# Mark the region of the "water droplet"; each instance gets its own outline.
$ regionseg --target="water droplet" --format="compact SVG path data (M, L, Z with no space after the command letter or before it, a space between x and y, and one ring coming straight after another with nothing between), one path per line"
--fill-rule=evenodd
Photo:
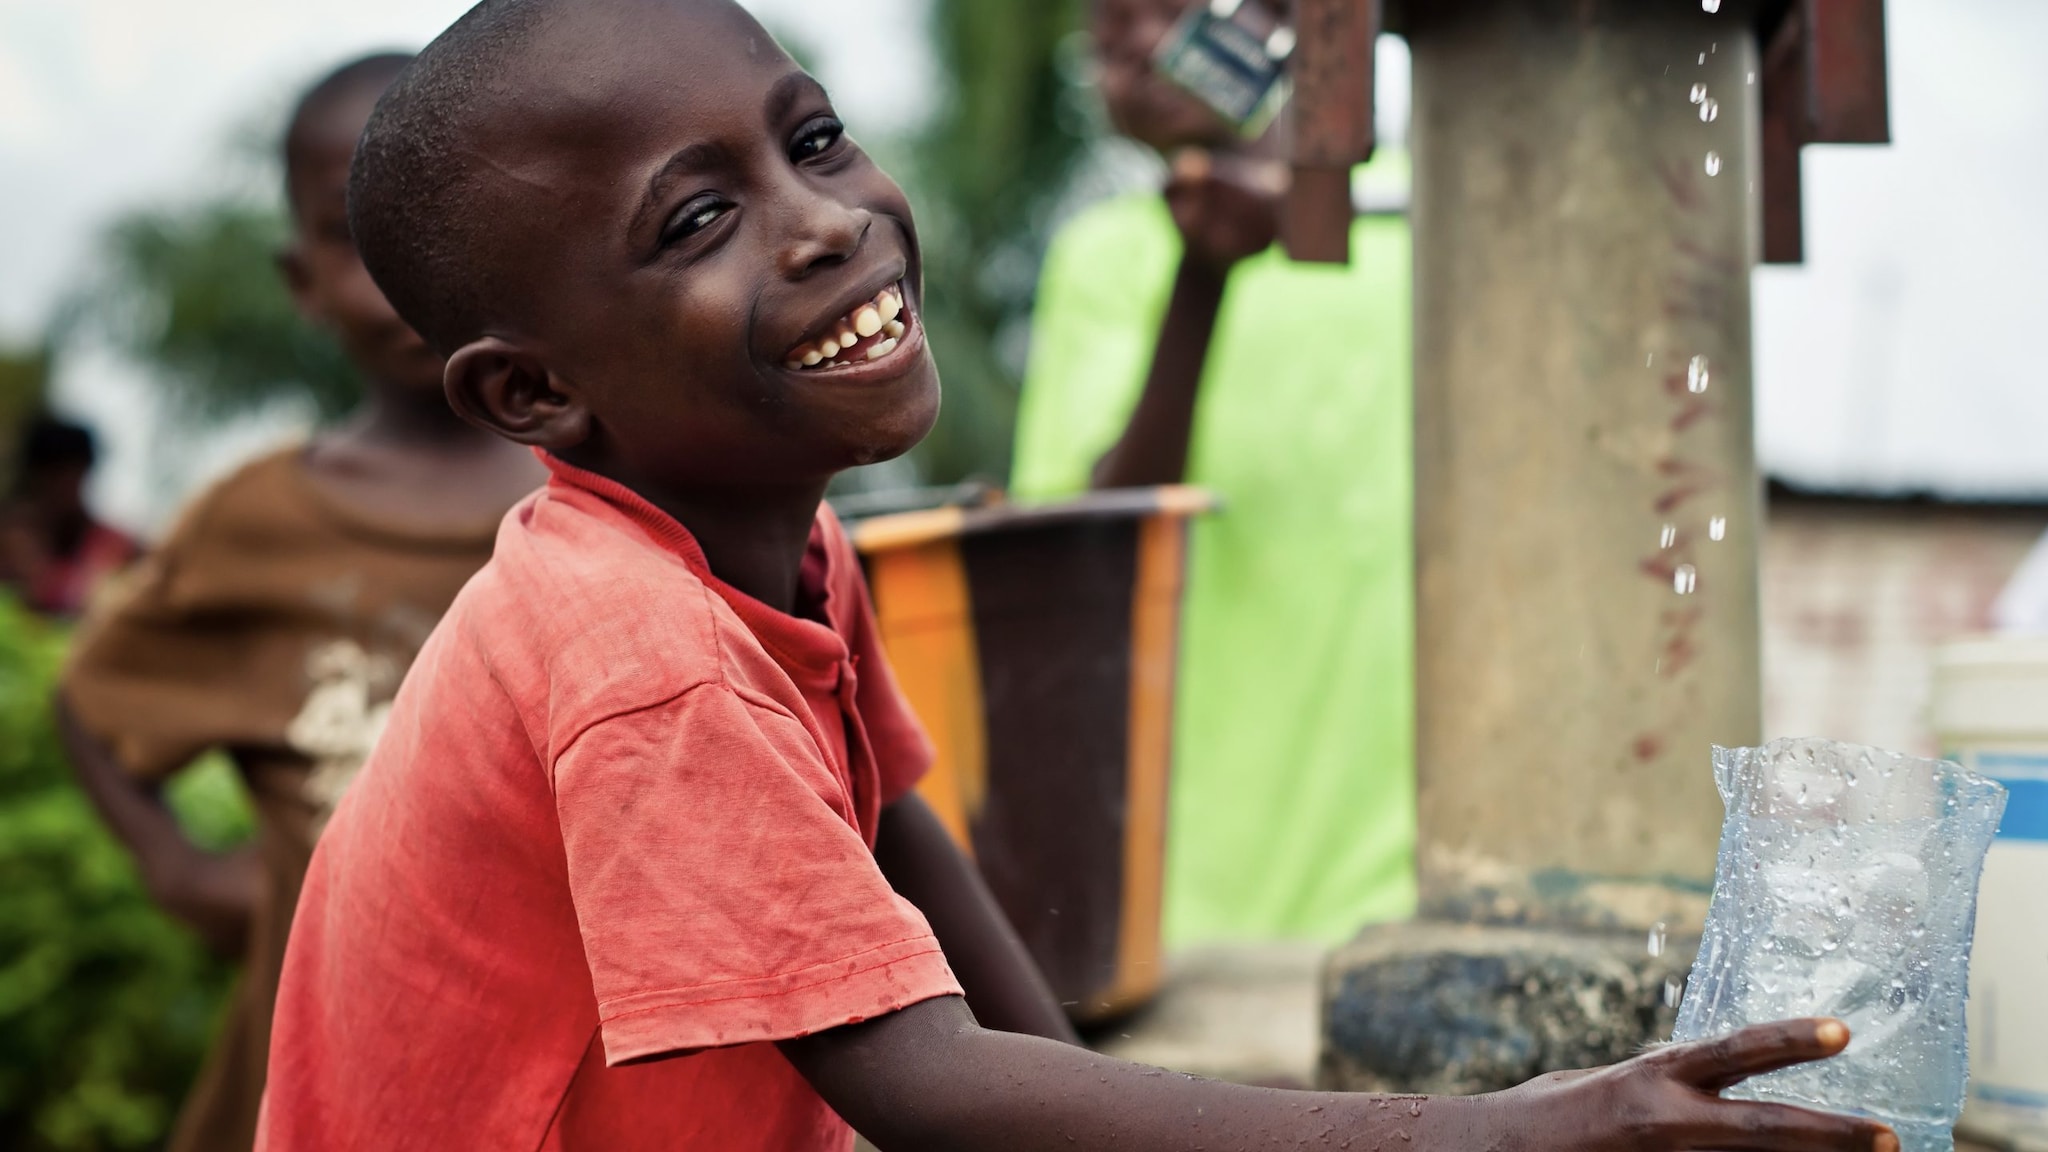
M1706 356L1694 356L1689 363L1687 381L1689 391L1696 394L1707 392L1711 382L1711 373L1709 361Z
M1824 953L1830 953L1838 949L1840 945L1839 941L1833 938L1824 938L1821 943L1821 948Z
M1678 531L1675 525L1666 523L1662 528L1660 536L1660 547L1667 550L1673 547L1677 540Z
M1747 73L1747 84L1752 85L1756 84L1756 73L1752 71Z
M1852 912L1852 903L1850 897L1844 895L1839 901L1839 907L1844 914Z
M1683 986L1678 980L1667 978L1664 985L1664 1002L1667 1007L1676 1008L1680 1005L1683 993Z
M1726 517L1715 517L1710 521L1709 530L1710 539L1716 542L1720 542L1726 539L1728 523Z
M1661 956L1664 952L1667 940L1667 926L1665 922L1658 922L1649 932L1647 943L1648 954L1653 957Z
M1698 59L1698 63L1703 66L1706 61L1706 53L1700 53Z
M1710 151L1707 155L1705 161L1705 170L1708 176L1716 176L1720 173L1722 165L1721 160L1717 152Z
M1719 106L1718 101L1712 98L1707 98L1700 105L1700 119L1704 122L1711 122L1718 119Z
M1697 591L1698 577L1697 569L1692 565L1688 564L1679 566L1674 573L1673 580L1674 590L1680 595L1690 595Z
M1707 86L1703 83L1696 83L1692 86L1690 98L1692 104L1700 105L1706 100L1708 92Z
M1700 8L1709 12L1719 12L1721 9L1721 0L1700 0Z

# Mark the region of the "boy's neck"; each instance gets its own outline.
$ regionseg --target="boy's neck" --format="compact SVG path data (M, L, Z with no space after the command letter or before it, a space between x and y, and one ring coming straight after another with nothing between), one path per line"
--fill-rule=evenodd
M825 482L772 489L752 488L720 491L660 492L629 484L647 500L682 524L696 541L714 575L727 584L785 614L798 615L802 566L819 506L824 501Z
M345 435L361 443L393 447L419 447L446 450L468 447L485 448L495 446L497 437L457 417L441 393L372 382L368 384L364 401L344 424Z

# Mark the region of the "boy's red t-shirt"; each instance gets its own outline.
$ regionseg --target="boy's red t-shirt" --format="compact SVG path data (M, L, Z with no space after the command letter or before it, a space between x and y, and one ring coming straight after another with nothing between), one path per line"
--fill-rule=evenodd
M932 755L882 656L859 564L835 518L821 509L803 570L808 619L782 614L719 582L684 527L619 485L550 459L551 483L507 516L492 561L465 589L412 666L378 747L324 833L303 891L278 998L259 1149L607 1149L848 1149L852 1134L771 1043L878 1016L959 989L923 916L892 890L871 856L879 811L913 786Z

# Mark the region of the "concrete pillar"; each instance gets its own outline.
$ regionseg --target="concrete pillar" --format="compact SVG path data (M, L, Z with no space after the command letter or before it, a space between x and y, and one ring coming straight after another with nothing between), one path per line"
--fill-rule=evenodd
M1414 64L1420 864L1426 909L1444 918L1642 929L1659 920L1696 927L1703 919L1720 819L1708 746L1756 743L1760 733L1757 571L1760 501L1753 457L1750 314L1758 60L1749 18L1734 0L1708 15L1699 0L1439 0L1410 6Z
M1506 1087L1546 1070L1616 1061L1669 1029L1667 980L1681 978L1707 907L1722 809L1711 779L1709 745L1757 743L1761 732L1756 550L1762 509L1752 447L1750 276L1757 250L1758 60L1753 14L1742 0L1632 0L1410 0L1404 18L1414 57L1419 775L1422 923L1375 929L1332 959L1325 983L1325 1084L1347 1089L1479 1091ZM1645 945L1660 922L1672 944L1654 957Z

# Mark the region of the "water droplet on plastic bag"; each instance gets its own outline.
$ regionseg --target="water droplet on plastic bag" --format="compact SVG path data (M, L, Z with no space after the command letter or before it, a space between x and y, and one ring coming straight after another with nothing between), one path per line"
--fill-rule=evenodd
M1716 542L1724 541L1727 534L1728 520L1724 517L1715 517L1710 521L1709 532L1710 539Z
M1666 947L1668 931L1666 923L1659 921L1649 932L1647 942L1647 951L1650 956L1657 957L1662 955Z
M1706 393L1711 383L1711 371L1709 362L1706 356L1694 356L1689 363L1687 381L1689 391L1695 394Z
M1705 157L1705 171L1710 177L1716 176L1720 173L1722 165L1721 159L1717 152L1710 151Z
M1698 574L1695 566L1688 564L1677 567L1672 578L1675 592L1680 595L1690 595L1696 592L1698 583Z
M1704 122L1711 122L1718 119L1719 106L1718 101L1712 98L1706 98L1700 105L1700 119Z
M1995 784L1950 765L1816 741L1783 741L1766 748L1716 752L1716 777L1729 812L1699 961L1692 971L1673 1038L1680 1042L1722 1035L1752 1021L1828 1015L1846 1021L1858 1042L1836 1060L1773 1073L1728 1091L1729 1097L1868 1111L1898 1129L1903 1152L1945 1151L1961 1104L1965 1069L1962 998L1975 884L2003 797Z
M1660 535L1660 547L1667 550L1673 547L1677 540L1678 531L1675 525L1665 524L1662 528Z
M1706 100L1708 92L1707 86L1703 83L1696 83L1692 86L1690 98L1691 104L1700 105Z

